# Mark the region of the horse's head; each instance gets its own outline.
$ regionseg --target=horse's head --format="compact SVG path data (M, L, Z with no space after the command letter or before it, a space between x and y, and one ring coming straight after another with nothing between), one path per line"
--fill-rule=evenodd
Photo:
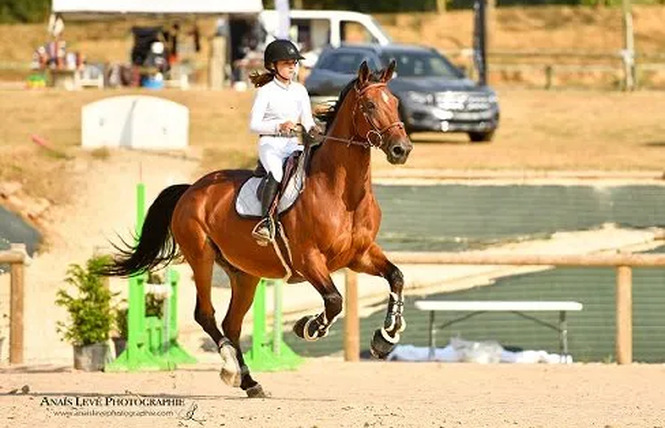
M387 83L392 77L395 67L395 61L391 61L389 66L376 74L372 73L364 60L360 67L355 86L356 96L352 119L358 136L365 137L369 144L384 151L389 162L393 164L401 164L405 163L413 146L405 131L404 125L400 120L398 110L398 101L388 88Z

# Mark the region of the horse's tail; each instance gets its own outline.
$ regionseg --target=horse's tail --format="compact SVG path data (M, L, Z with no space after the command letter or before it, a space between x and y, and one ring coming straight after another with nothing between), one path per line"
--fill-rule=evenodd
M137 243L132 245L122 240L122 248L114 245L119 254L113 261L98 269L99 274L107 276L128 276L149 271L161 265L167 264L177 256L177 246L170 230L170 222L177 202L191 185L185 184L171 186L163 190L149 208Z

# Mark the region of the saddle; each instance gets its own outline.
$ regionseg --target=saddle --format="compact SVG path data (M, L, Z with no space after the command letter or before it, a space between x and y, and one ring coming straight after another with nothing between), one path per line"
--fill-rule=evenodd
M299 159L302 154L300 151L296 151L289 156L283 163L283 170L284 172L282 181L280 184L277 197L276 198L278 202L281 197L284 189L285 188L284 183L289 183L289 181L295 173ZM259 159L256 167L253 171L252 175L261 179L256 190L256 195L259 201L262 199L263 191L269 175Z
M303 134L304 150L295 152L284 161L284 175L273 206L276 214L280 214L289 209L295 202L305 186L305 179L313 151L319 143L307 134ZM243 183L236 197L236 211L242 218L261 218L261 196L267 180L267 172L259 160L256 167L252 172L252 175Z

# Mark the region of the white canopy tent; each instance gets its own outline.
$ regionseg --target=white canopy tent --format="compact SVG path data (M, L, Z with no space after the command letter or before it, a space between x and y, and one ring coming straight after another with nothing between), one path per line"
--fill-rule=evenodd
M261 0L152 0L52 0L52 12L67 15L81 16L90 15L123 14L179 14L184 15L197 14L206 15L229 14L253 14L261 12L263 8Z
M235 16L242 20L249 19L255 21L263 10L262 0L52 0L52 17L60 16L65 20L82 21L124 18L144 17L196 19L198 17L216 17L224 18L227 22ZM231 39L236 36L231 33L224 36L215 36L212 45L212 55L207 61L210 75L209 82L210 87L220 88L223 84L227 61L231 61L231 51L228 46L237 42Z

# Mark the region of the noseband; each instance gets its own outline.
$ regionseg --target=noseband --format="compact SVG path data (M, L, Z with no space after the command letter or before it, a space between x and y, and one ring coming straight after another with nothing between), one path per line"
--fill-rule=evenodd
M349 145L358 145L367 148L382 148L385 143L384 138L385 134L390 131L393 127L398 127L404 130L404 125L402 121L395 121L384 127L380 128L373 122L365 107L361 102L361 98L368 90L388 86L383 82L370 84L361 90L354 86L357 98L352 111L352 117L354 133L352 137L347 139L328 136L323 136L322 139L343 142ZM367 132L364 139L358 135L358 128L356 124L356 112L359 107L365 119L372 129Z
M356 110L359 106L364 117L372 129L371 129L366 133L365 140L370 147L382 148L384 144L384 136L392 127L398 127L404 130L404 125L402 121L396 121L391 123L383 128L379 128L372 120L364 105L360 102L361 98L368 90L387 86L385 82L371 84L359 91L357 87L355 87L357 99L352 112L354 131L354 135L358 135L357 128L355 121L355 116Z

